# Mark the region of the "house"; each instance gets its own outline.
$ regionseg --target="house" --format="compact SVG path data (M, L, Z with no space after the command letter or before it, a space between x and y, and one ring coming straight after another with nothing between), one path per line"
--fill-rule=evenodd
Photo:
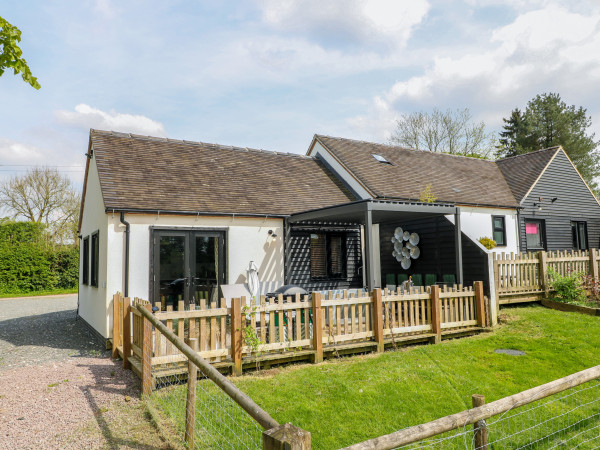
M345 139L315 135L306 156L95 130L91 130L80 216L81 258L78 314L103 340L111 337L112 295L116 292L176 306L178 302L217 301L221 285L245 283L250 260L257 265L263 295L284 284L298 284L311 291L318 290L385 287L407 277L426 283L448 281L467 284L483 279L488 292L494 288L490 254L478 241L482 236L493 237L499 244L495 251L517 252L520 248L519 225L524 218L511 181L500 165L494 162ZM418 248L402 263L397 252L412 242L394 238L400 228L417 236ZM586 230L596 232L600 221L590 216ZM436 201L419 201L426 186Z
M80 216L81 255L78 314L101 338L108 339L112 321L111 296L118 291L130 296L174 303L180 298L187 302L216 298L220 284L244 282L249 261L256 262L262 282L268 287L270 282L282 284L284 277L284 219L294 212L349 202L355 199L320 161L310 157L248 149L91 130L90 135Z
M519 248L522 252L545 250L550 251L557 250L598 248L600 244L600 210L598 201L577 170L563 148L559 146L500 160L496 162L506 179L515 198L519 203L518 213L519 231Z

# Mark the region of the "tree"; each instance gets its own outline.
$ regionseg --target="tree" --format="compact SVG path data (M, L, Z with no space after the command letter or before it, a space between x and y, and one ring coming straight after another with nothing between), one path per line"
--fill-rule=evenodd
M487 133L483 122L473 123L471 114L468 109L442 112L435 107L431 113L419 112L404 114L397 121L397 127L394 134L390 139L390 143L421 150L476 157L488 157L493 149L494 138L492 134Z
M500 144L496 153L497 156L503 154L506 156L513 156L528 152L522 147L527 141L528 129L530 128L524 118L524 113L516 107L511 113L509 119L503 118L504 125L503 129L500 133Z
M78 218L80 199L80 195L72 186L68 178L61 175L56 169L44 168L35 168L22 177L15 176L0 186L0 205L14 218L22 218L28 221L46 224L51 237L54 242L63 244L74 240L76 243L76 225Z
M591 118L587 116L586 109L572 105L568 106L561 98L559 94L552 93L538 95L528 102L525 112L521 113L518 109L513 110L509 119L503 119L505 123L496 156L501 157L513 156L555 146L561 145L569 156L587 183L593 188L597 185L592 179L600 174L600 157L597 152L598 142L594 142L594 134L588 135L587 130L591 125Z
M32 74L28 66L26 61L22 56L22 52L20 48L17 44L21 41L21 32L17 27L12 25L0 16L0 76L2 76L6 69L13 69L15 75L21 73L23 80L36 89L40 89L40 85L37 80Z

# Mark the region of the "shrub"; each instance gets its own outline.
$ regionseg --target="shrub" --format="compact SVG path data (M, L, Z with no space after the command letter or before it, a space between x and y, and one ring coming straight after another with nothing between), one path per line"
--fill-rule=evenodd
M45 225L33 222L19 222L0 220L0 293L7 294L17 294L73 288L77 286L78 278L78 250L76 246L65 246L54 248L49 244L45 234Z
M488 237L481 237L479 240L479 241L483 246L489 250L490 250L496 247L497 245L497 243L492 239Z
M568 275L564 276L549 268L548 271L552 287L555 291L555 295L554 299L560 301L567 303L585 303L586 299L586 293L583 284L582 274L575 272L573 272Z

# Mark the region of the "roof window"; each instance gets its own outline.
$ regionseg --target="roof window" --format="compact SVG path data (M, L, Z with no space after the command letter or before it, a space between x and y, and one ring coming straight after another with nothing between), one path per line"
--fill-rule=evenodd
M385 159L386 158L382 156L377 154L372 154L373 157L378 161L382 163L389 164L391 165L391 163Z

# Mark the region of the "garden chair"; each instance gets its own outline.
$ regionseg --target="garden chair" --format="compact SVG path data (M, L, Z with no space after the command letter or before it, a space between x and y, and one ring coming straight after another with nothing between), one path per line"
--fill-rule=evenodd
M437 275L435 274L425 274L425 286L430 286L436 284L437 280Z

